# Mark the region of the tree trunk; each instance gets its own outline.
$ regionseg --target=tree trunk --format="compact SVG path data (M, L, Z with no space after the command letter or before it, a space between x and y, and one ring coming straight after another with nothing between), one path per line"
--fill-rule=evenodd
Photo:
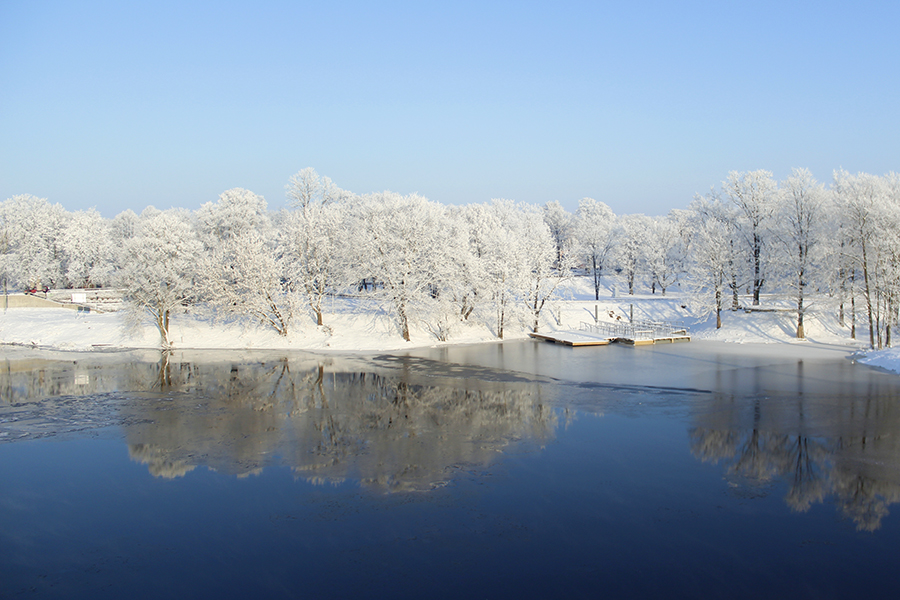
M739 293L736 276L736 272L732 269L732 280L731 284L732 294L732 305L731 310L735 311L739 310Z
M721 316L722 294L721 289L717 287L715 296L716 306L716 328L721 330L722 324Z
M873 314L873 310L869 277L866 246L863 241L862 248L862 265L864 280L864 290L867 308L868 323L869 327L870 347L875 348L875 337Z
M761 241L754 227L753 244L754 272L753 295L752 305L757 306L760 304L760 290L762 283L760 279L760 271L761 269L760 262Z
M409 329L408 321L405 304L399 304L397 309L399 322L401 330L401 335L406 342L411 341Z
M173 347L169 335L169 311L161 309L156 312L157 318L157 324L160 334L162 347L167 349Z
M804 285L802 271L798 283L798 310L797 330L796 337L799 339L805 339L804 323L803 288Z
M885 347L890 348L892 344L891 339L891 335L893 316L893 300L890 295L887 300L887 310L885 320Z

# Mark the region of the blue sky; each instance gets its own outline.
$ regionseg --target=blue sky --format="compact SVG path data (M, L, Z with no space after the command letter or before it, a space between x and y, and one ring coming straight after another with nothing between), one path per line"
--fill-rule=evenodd
M284 186L292 174L309 165L352 192L415 192L444 203L481 202L500 197L540 204L556 199L572 211L585 195L606 202L618 213L662 214L719 184L730 170L768 169L781 179L795 166L806 167L826 183L836 168L880 174L900 169L900 35L900 2L558 2L327 2L63 2L4 0L0 5L0 199L25 192L47 198L71 210L96 207L106 216L151 205L195 208L235 186L263 194L273 209L285 204Z

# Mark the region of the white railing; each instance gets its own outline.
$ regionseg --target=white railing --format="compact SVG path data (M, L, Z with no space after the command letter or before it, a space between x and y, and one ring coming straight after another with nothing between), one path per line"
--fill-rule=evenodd
M634 340L649 340L664 339L687 336L687 329L684 325L663 322L637 321L621 322L599 321L595 323L581 322L581 330L611 338L620 338Z

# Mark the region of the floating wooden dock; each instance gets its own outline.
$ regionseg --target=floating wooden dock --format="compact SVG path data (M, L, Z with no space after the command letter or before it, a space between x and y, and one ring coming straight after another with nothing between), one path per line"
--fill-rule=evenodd
M649 345L659 343L689 342L691 338L686 328L681 326L664 323L636 322L628 323L606 323L602 322L594 324L582 323L580 330L567 330L544 334L534 333L528 334L533 338L575 347L607 345L611 343L621 343L629 345Z

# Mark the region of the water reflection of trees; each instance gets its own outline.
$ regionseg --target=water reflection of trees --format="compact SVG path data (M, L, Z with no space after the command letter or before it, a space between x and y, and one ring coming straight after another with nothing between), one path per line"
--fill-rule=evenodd
M131 457L145 464L155 476L177 477L200 465L245 477L273 463L289 464L298 476L314 482L338 482L349 479L387 490L428 489L447 481L457 469L488 464L513 442L540 443L552 436L557 417L542 401L539 387L528 383L490 384L458 379L439 384L395 369L376 372L347 369L332 361L289 360L210 365L176 360L164 355L159 365L159 384L165 395L150 402L129 403L124 421Z
M74 353L42 351L19 351L4 349L5 356L0 362L0 406L21 406L43 402L50 398L64 396L84 396L123 391L165 390L172 371L171 354L148 351L141 351L130 353Z
M858 530L878 530L891 505L900 501L900 399L888 390L870 389L868 394L807 398L802 395L795 398L770 397L741 400L728 396L719 396L711 407L698 418L699 425L689 431L693 454L705 462L724 463L729 484L744 489L752 489L782 479L789 487L784 501L794 510L802 512L832 496L844 515L853 521Z

